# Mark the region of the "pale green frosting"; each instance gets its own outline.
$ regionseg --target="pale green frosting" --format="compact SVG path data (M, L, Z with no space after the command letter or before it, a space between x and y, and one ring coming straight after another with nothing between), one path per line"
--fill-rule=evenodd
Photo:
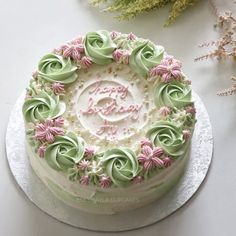
M179 126L186 128L192 127L195 122L195 118L191 113L187 113L185 109L183 107L182 109L172 108L172 114L166 118L169 119L167 120L173 121Z
M79 168L75 166L73 167L68 169L68 177L70 181L75 181L79 179L80 175Z
M67 170L72 167L76 164L80 163L79 162L83 157L85 149L83 139L79 138L75 133L70 132L63 136L57 136L54 142L47 147L45 154L45 158L49 166L56 170Z
M130 56L130 60L129 60L131 68L132 68L140 75L144 77L147 77L150 69L160 63L163 57L164 52L164 48L161 46L157 46L152 43L148 41L139 44L132 52Z
M70 58L65 58L59 55L53 54L52 53L44 56L40 61L38 66L38 70L39 78L50 82L58 82L64 84L68 84L72 83L77 79L78 75L76 72L78 68L77 67L73 61L72 62Z
M154 101L156 105L158 108L164 106L174 107L181 108L185 106L189 105L193 103L191 99L192 99L191 90L190 86L177 81L174 81L170 83L158 83L156 87L155 85L154 92Z
M171 156L175 156L174 157L183 155L185 152L186 147L186 143L183 137L183 133L181 128L177 126L172 122L168 121L159 121L150 127L150 128L147 133L147 136L153 143L156 146L162 147L165 152L166 153Z
M54 95L50 95L45 92L40 93L34 97L26 100L23 105L22 109L24 117L27 122L31 122L36 123L40 121L44 121L49 118L53 119L60 116L65 112L66 108L65 103L59 101L59 96Z
M108 31L104 30L99 31L87 33L84 40L85 48L85 54L91 58L93 62L99 65L106 65L112 62L112 58L113 58L112 54L116 47L116 45L112 40L110 36Z
M105 166L107 174L111 179L115 185L119 186L123 186L128 182L131 180L138 174L139 166L137 158L134 152L131 150L127 148L113 148L115 149L107 150L104 154L104 158L103 156L102 160Z

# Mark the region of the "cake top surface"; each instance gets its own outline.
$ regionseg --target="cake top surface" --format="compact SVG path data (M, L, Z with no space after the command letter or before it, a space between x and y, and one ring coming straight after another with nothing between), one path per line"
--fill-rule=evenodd
M22 109L26 126L26 132L28 141L39 157L44 159L52 169L68 176L71 181L77 181L81 184L105 188L112 187L124 187L142 182L166 169L177 159L185 154L193 131L195 120L195 110L191 95L190 82L182 72L180 62L167 54L162 46L156 45L148 40L139 38L132 34L124 34L102 30L95 32L90 32L63 45L43 57L40 61L36 72L34 72L28 88L25 101Z

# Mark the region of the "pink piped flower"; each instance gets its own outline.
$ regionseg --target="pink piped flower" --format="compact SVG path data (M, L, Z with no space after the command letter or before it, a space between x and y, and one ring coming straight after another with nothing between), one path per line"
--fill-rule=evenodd
M53 120L46 120L45 122L37 124L35 130L36 128L35 137L36 139L43 142L45 141L50 143L54 141L55 140L55 136L59 135L63 135L64 134L64 130L62 128L54 126L54 124Z
M45 145L41 145L41 147L40 145L37 151L38 156L39 154L39 157L44 158L46 149L46 146Z
M169 107L165 106L161 107L159 110L159 114L163 117L165 117L171 114L171 109Z
M117 62L125 64L129 64L129 56L130 56L128 52L126 51L124 51L120 49L116 49L113 53L113 59Z
M144 146L150 146L148 147L153 148L152 142L148 139L147 138L143 138L142 140L141 138L140 144L142 149Z
M68 46L67 44L64 44L59 47L60 48L55 48L53 51L53 53L60 55L62 55L64 50L65 50L69 47Z
M169 57L167 57L162 60L160 64L150 70L150 76L153 77L158 77L158 75L161 79L161 82L165 83L169 83L170 82L174 79L179 80L181 80L182 76L181 68L181 64L176 60Z
M105 188L106 188L110 187L111 184L111 180L109 176L103 175L102 175L99 180L99 183L100 187Z
M83 171L87 170L90 165L91 165L90 161L86 160L83 160L79 162L78 168Z
M165 167L167 167L171 166L172 162L171 158L169 156L165 156L162 160L164 164Z
M61 94L65 92L64 85L58 82L56 82L52 84L52 88L53 92L57 95L57 94Z
M189 130L183 130L183 137L185 141L189 140L189 139L191 136L191 131Z
M95 152L95 148L93 147L86 147L85 150L85 154L84 155L88 158L90 158L94 156Z
M31 99L33 97L31 95L27 94L26 93L25 100Z
M37 70L33 72L32 75L33 79L36 79L38 76L38 71Z
M63 117L59 117L55 119L54 120L54 126L61 127L64 125L65 119Z
M190 85L192 84L191 80L187 79L183 81L185 84Z
M141 183L143 180L144 180L142 176L137 176L132 179L132 183L137 184Z
M120 49L116 49L113 53L113 59L116 61L120 61L120 60L123 55L123 50Z
M159 158L163 153L163 149L159 147L157 147L153 149L152 148L148 146L144 146L141 151L142 152L138 157L138 161L143 165L144 169L144 170L148 171L155 167L163 167L164 165L164 164L163 160Z
M131 32L132 33L128 34L127 39L132 41L136 39L137 37Z
M84 37L80 36L76 38L71 41L70 44L77 45L84 43L83 42L83 38Z
M116 31L112 31L110 34L110 36L113 40L114 39L120 34Z
M192 114L194 117L196 113L196 110L194 106L190 105L190 106L185 107L186 112Z
M80 62L81 66L85 68L89 68L92 64L92 59L90 57L84 56L83 56Z
M77 61L80 60L81 56L81 46L75 45L67 45L67 47L63 49L63 56L66 58L71 58Z
M88 185L89 183L89 176L87 175L83 176L82 176L79 181L80 183L80 184L84 185Z

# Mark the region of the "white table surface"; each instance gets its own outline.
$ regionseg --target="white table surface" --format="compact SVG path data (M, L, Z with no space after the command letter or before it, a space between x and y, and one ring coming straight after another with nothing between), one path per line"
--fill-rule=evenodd
M0 112L1 116L0 137L0 232L0 236L36 236L49 235L66 236L81 235L87 236L104 234L91 232L74 228L59 222L45 214L30 202L16 184L9 170L5 152L5 132L10 112L17 98L28 83L31 73L35 68L41 56L56 46L88 31L101 29L116 30L124 32L133 32L141 37L148 38L157 43L164 45L168 51L183 62L184 71L192 80L194 90L200 95L208 110L212 123L215 143L213 161L207 178L197 193L185 206L169 217L158 223L145 228L120 234L125 235L149 235L202 236L235 235L236 193L236 96L222 97L216 96L216 91L231 85L229 78L231 74L236 72L233 64L224 62L220 64L215 60L211 60L195 63L193 58L205 52L196 46L205 40L216 39L218 34L213 27L215 19L207 2L204 0L181 16L176 23L167 28L162 27L165 18L167 13L167 9L142 15L129 22L118 22L109 14L102 14L96 9L90 8L86 0L23 0L19 1L13 0L4 1L0 0ZM227 5L230 0L218 0L223 8Z

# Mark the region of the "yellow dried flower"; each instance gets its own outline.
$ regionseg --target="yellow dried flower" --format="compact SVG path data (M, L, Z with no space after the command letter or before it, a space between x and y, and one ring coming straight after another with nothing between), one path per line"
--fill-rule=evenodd
M198 0L110 0L112 1L104 0L91 0L91 3L96 6L101 5L103 6L103 10L105 11L114 12L119 12L117 16L115 17L119 19L119 20L123 20L133 18L137 15L144 12L150 11L155 9L159 9L168 5L170 6L170 14L166 23L166 25L168 25L174 21L184 10L190 6L194 5Z

